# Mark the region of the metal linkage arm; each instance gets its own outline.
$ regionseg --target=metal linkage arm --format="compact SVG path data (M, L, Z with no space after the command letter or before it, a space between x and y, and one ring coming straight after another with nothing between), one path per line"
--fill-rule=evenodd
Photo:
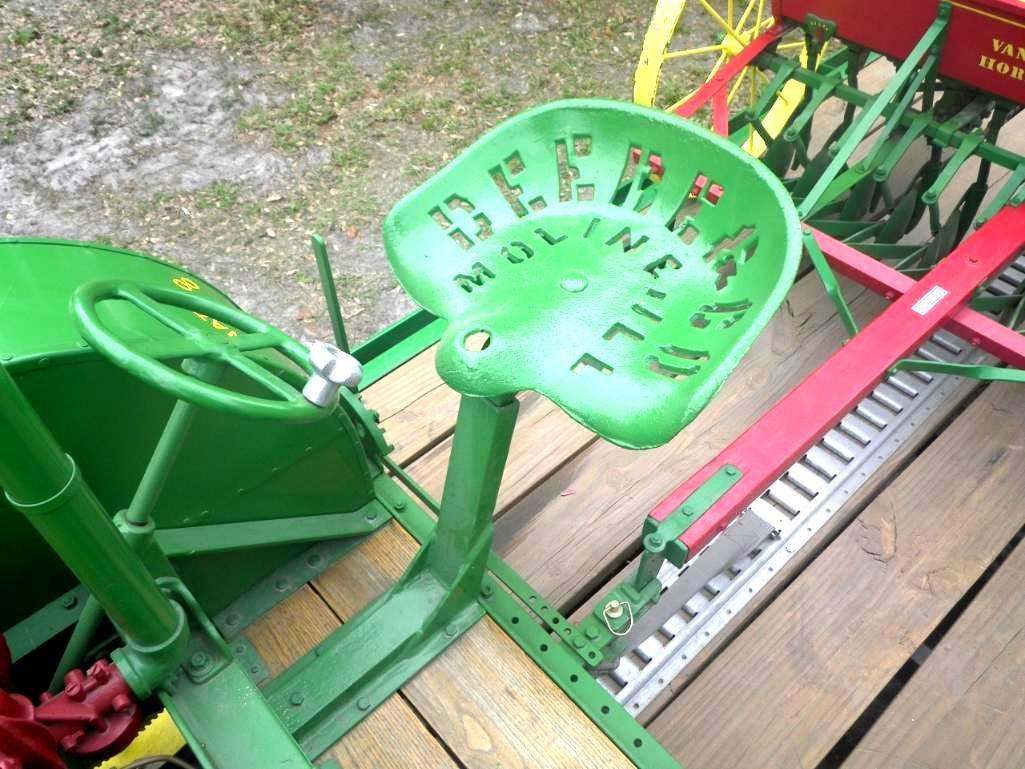
M729 463L739 468L743 475L741 479L681 535L680 541L692 555L705 546L882 379L894 362L916 348L951 316L958 314L980 286L1011 261L1025 244L1025 206L1004 209L942 261L920 281L911 283L906 292L705 467L667 496L650 514L657 522L667 518L710 477Z
M138 696L146 696L176 669L184 653L189 634L183 609L164 595L81 476L73 460L63 452L4 367L0 367L0 484L12 506L21 512L87 588L115 623L128 645L111 655L123 676Z

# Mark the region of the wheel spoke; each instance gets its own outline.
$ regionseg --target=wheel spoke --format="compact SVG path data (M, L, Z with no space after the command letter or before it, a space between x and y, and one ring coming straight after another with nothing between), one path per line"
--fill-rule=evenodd
M156 302L134 287L122 286L118 294L119 297L129 302L158 322L183 336L193 336L190 329L167 315Z
M736 25L736 29L743 29L751 13L754 9L758 0L750 0L739 20Z
M240 351L250 351L268 348L274 348L280 341L277 335L272 333L264 332L262 333L251 333L243 334L234 338L231 343L234 348Z
M737 33L708 2L707 0L697 0L710 16L723 28L724 32L735 39L741 46L746 45L743 39ZM751 0L752 4L757 0Z
M721 44L707 46L677 51L669 52L664 55L664 59L667 60L717 52L723 52L726 48Z
M740 88L743 84L745 79L745 72L741 72L736 78L727 95L727 103L732 104L733 100Z
M286 402L297 402L302 398L301 393L279 377L275 375L241 352L230 348L221 349L219 358L233 367L250 379L256 382Z
M733 26L734 20L734 0L727 0L727 19L730 25Z
M796 41L798 42L793 42L782 44L777 45L777 50L794 50L802 48L806 45L804 41Z

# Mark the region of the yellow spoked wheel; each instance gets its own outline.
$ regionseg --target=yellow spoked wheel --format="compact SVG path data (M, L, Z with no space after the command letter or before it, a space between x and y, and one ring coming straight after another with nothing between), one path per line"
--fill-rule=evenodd
M721 68L756 38L775 24L766 0L749 0L745 3L725 0L725 12L720 12L707 0L693 0L714 31L712 44L686 47L699 32L692 31L692 24L680 25L687 0L659 0L645 36L634 80L634 101L639 104L658 107L673 111L689 99L697 89L693 85L696 79L699 84L711 80ZM791 78L779 91L761 120L767 134L774 138L782 132L804 96L806 86ZM753 65L743 69L728 86L727 103L732 111L754 107L771 80L769 75ZM785 37L775 49L782 54L800 56L802 65L807 65L807 53L802 31L796 30L797 39ZM750 126L742 147L757 158L765 152L766 144L757 131ZM681 83L691 84L681 99L679 95Z

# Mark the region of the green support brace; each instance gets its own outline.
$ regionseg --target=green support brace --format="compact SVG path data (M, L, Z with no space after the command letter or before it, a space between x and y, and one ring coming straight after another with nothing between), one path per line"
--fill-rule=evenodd
M516 398L497 400L464 396L461 402L438 523L424 545L397 584L277 678L267 688L267 699L308 754L317 757L484 615L477 600L490 551L493 527L492 518L518 409Z
M941 45L948 23L950 12L949 3L940 3L937 17L893 77L843 136L830 162L798 207L802 219L811 215L819 205L829 187L846 165L851 155L882 115L894 96L914 80L922 81L926 73L918 71L919 65L928 54L938 57L937 47ZM914 88L908 88L901 105L896 108L898 114L904 113L914 93Z
M75 462L63 452L4 367L0 365L0 453L5 459L0 465L0 482L11 505L24 515L98 601L120 631L127 645L111 655L127 682L139 696L148 696L180 663L189 634L183 609L167 598L156 585L145 566L116 528L97 498L82 479Z

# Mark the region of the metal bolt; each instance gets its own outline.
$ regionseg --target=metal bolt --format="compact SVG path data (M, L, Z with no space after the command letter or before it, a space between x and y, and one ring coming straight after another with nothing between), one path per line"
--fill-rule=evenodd
M300 692L295 692L290 695L289 701L291 705L297 707L302 705L304 701L304 695Z
M727 476L732 477L737 476L737 468L731 466L727 466L724 471Z
M197 671L201 670L207 666L209 662L209 658L207 654L203 652L196 652L189 658L189 665L193 670Z
M659 535L654 533L648 536L648 541L652 548L658 548L662 546L664 542L663 538Z
M225 620L226 624L231 625L237 625L241 620L240 614L233 612L227 616Z
M8 361L13 360L13 354L9 353L5 353L1 355L0 356L0 360L4 361Z
M623 603L615 599L608 602L605 607L605 615L611 619L617 619L624 615Z
M260 667L256 665L252 665L250 669L251 674L256 675L260 673Z
M357 702L357 706L362 712L370 709L371 704L368 698L364 697L360 697Z
M307 561L307 565L314 568L319 566L322 561L322 557L319 553L315 553L308 556Z
M371 509L366 513L365 518L368 522L372 522L376 520L378 516L377 510Z
M482 588L481 593L484 598L488 598L492 596L494 592L494 588L489 584L485 584Z
M289 584L287 579L282 578L275 581L275 588L279 591L283 591L288 588Z
M573 645L576 649L580 649L584 648L586 641L578 636L573 639Z
M450 637L455 637L458 633L458 629L455 624L451 624L446 627L445 633Z
M72 609L76 607L78 603L77 596L71 595L67 595L62 599L61 604L65 609Z
M595 640L599 637L599 633L598 629L592 626L587 628L585 632L586 637L591 640Z
M401 511L405 509L407 505L405 500L400 499L394 502L394 509L397 511Z

